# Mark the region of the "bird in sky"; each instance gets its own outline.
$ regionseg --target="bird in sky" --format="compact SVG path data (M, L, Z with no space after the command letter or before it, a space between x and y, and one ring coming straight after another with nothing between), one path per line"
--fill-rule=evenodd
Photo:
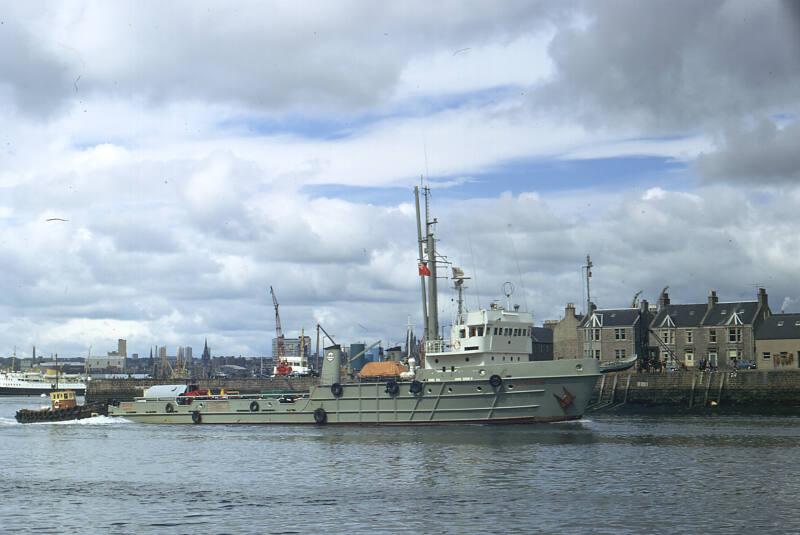
M66 222L70 220L58 217L54 217L46 219L47 222L58 221Z

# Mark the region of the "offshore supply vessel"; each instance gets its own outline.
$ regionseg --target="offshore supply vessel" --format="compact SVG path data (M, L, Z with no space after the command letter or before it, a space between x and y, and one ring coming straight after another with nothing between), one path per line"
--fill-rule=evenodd
M419 425L469 423L516 423L553 422L579 419L584 413L600 370L596 359L569 359L553 361L531 361L533 316L509 305L507 309L496 305L476 311L462 310L463 272L454 268L453 277L459 296L459 309L448 339L438 336L437 299L437 264L432 226L437 223L429 217L428 192L425 188L425 233L423 237L419 198L419 188L415 188L419 250L419 269L425 327L424 364L418 367L414 358L409 358L404 370L395 377L356 382L342 382L343 354L338 344L325 348L319 385L311 387L307 394L281 395L198 395L185 385L162 385L148 389L143 397L109 407L109 415L144 423L245 424L318 424Z

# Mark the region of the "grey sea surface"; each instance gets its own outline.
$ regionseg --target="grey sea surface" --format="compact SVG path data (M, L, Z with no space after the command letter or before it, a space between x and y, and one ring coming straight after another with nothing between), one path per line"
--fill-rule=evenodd
M44 398L0 398L0 443L4 452L0 480L0 533L184 533L188 534L391 533L433 534L446 533L788 533L800 531L800 467L800 417L680 417L592 416L574 423L500 426L372 427L148 425L101 417L76 422L17 424L13 417L16 408L40 406Z

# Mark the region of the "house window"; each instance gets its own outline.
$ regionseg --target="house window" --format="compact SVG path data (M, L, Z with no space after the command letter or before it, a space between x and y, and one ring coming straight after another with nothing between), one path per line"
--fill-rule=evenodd
M765 359L771 359L771 353L769 352L763 352L762 354L762 358Z
M661 331L661 337L663 342L668 345L674 343L673 335L673 331L671 330L666 329Z
M600 360L601 356L600 355L600 350L598 349L593 351L595 353L594 357L596 360Z
M595 341L600 341L601 337L601 329L597 328L596 328L592 330L593 332L593 336L592 340Z
M691 330L687 330L686 333L686 343L689 344L693 344L693 331Z
M742 338L742 332L741 334L742 329L738 327L732 327L728 329L729 333L729 342L736 343L741 342Z
M710 329L709 332L709 342L712 343L716 343L717 341L717 337L716 330L714 329Z
M615 352L615 358L619 360L619 359L623 359L625 358L626 350L624 349L616 349Z
M685 355L685 360L687 365L694 365L694 356L693 352L686 352Z
M615 331L615 339L618 340L625 340L626 338L626 333L624 328L617 328L613 331Z
M715 352L709 352L708 355L708 361L710 366L715 367L716 367L718 362L717 353Z

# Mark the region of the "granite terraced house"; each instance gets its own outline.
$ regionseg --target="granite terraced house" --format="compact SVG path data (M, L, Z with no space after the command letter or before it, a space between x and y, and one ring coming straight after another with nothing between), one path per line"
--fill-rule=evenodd
M756 349L755 331L771 314L765 289L759 288L756 301L720 302L715 291L711 291L706 304L672 304L665 289L659 298L658 311L650 326L650 346L655 347L656 355L662 362L680 364L690 367L700 366L721 367L736 366L740 360L755 361Z
M756 361L759 369L783 369L787 370L800 368L800 314L775 314L765 319L756 331Z

